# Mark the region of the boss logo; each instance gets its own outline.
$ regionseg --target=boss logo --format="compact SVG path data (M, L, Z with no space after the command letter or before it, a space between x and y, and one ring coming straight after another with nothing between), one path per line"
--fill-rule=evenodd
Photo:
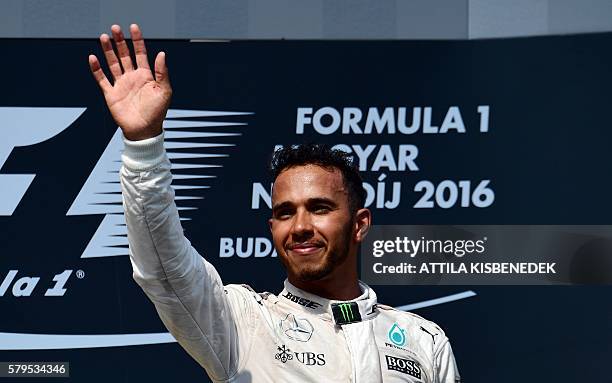
M400 372L414 377L421 380L421 375L422 371L420 365L415 361L396 357L388 355L385 355L388 369Z

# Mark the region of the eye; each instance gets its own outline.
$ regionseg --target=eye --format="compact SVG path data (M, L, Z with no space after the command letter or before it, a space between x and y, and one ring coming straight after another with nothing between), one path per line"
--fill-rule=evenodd
M275 218L281 220L285 220L291 218L292 214L292 211L288 209L283 209L276 211L274 214Z
M327 206L322 205L318 205L313 208L313 212L316 214L326 214L330 212L332 210Z

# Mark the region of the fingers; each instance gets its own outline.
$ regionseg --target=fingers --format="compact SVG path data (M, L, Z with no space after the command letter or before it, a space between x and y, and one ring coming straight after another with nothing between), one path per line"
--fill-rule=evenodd
M111 28L112 35L119 55L119 59L122 65L124 72L132 71L133 67L132 60L130 56L130 52L126 42L122 31L119 25L113 25Z
M107 34L101 34L100 39L101 45L104 52L105 57L111 73L114 79L116 80L120 78L122 74L121 66L114 51L111 43L110 38Z
M148 62L147 53L144 40L142 36L141 30L137 24L131 24L130 29L131 37L135 52L136 61L138 68L151 69Z
M102 70L99 61L95 55L89 55L89 65L92 73L95 79L99 85L104 94L112 88L112 86L106 76Z
M162 86L167 87L165 88L170 89L170 83L169 79L168 70L165 59L165 52L162 51L157 54L155 61L155 78L158 83Z

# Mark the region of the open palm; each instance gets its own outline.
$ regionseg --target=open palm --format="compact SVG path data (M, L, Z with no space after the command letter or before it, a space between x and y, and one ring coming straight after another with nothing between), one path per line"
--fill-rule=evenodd
M168 75L164 52L160 52L155 59L155 78L149 66L145 45L140 29L136 24L132 24L130 28L137 66L135 67L130 56L130 52L119 25L113 25L111 29L117 50L118 57L114 50L109 36L105 34L100 35L100 40L108 66L114 80L112 86L102 70L99 61L95 55L89 55L89 62L90 68L104 95L108 107L115 121L121 128L126 138L130 140L140 140L156 136L161 133L163 121L169 106L172 92Z

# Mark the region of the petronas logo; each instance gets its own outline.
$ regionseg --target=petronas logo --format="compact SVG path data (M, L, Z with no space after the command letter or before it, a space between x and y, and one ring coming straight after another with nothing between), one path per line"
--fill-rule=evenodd
M354 317L352 309L352 305L349 303L343 303L339 305L343 319L344 321L348 322L353 321Z
M394 323L392 327L390 329L388 333L389 340L394 344L397 346L404 346L406 342L405 330L400 327L397 323Z

